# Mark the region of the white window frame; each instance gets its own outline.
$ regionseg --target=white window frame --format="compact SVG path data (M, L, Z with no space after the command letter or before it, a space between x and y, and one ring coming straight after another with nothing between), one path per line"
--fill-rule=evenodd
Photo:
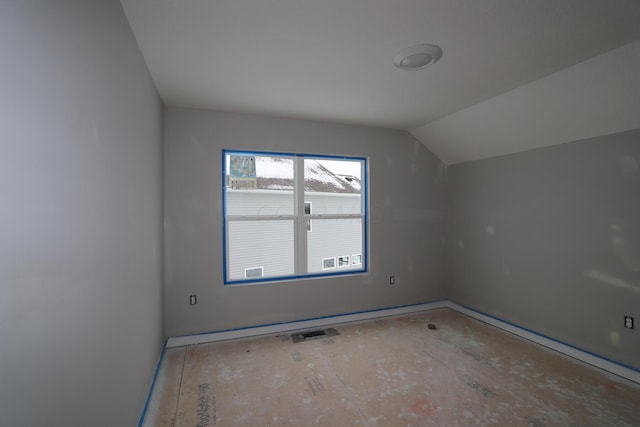
M222 150L222 167L223 183L222 187L223 205L223 280L225 285L230 285L280 281L285 280L297 280L322 276L368 273L368 245L369 237L368 214L368 159L364 157L272 152L227 150ZM227 170L226 155L289 157L294 160L294 213L290 215L270 215L258 216L226 215ZM294 256L295 272L291 275L271 277L233 279L229 278L228 271L228 261L229 248L228 233L229 223L233 221L259 221L280 220L294 220ZM308 204L311 212L312 202L304 200L304 159L355 161L361 162L361 208L359 214L305 214L305 205ZM362 224L362 240L363 262L359 264L362 268L356 268L351 264L343 266L343 271L324 271L337 269L337 258L333 257L334 267L324 268L324 258L321 272L308 273L307 258L307 233L311 231L311 219L360 219Z

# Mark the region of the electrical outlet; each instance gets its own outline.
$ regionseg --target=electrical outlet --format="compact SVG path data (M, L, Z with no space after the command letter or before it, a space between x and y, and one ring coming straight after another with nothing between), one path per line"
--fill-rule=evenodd
M196 305L197 301L197 297L196 294L192 294L194 295L190 295L189 304L192 305Z
M389 280L389 284L391 285L395 285L395 276L390 276Z
M625 314L624 319L624 324L625 328L632 329L634 329L634 318L630 316L626 316Z

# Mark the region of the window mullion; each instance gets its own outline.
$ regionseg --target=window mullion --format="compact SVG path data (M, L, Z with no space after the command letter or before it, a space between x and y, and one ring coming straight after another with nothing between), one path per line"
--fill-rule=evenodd
M296 215L255 215L251 216L251 215L246 216L240 215L229 215L226 220L235 221L264 221L283 220L296 221Z
M294 214L296 215L294 237L295 270L297 275L303 275L307 273L307 238L306 223L304 211L304 157L300 156L296 156L294 162L294 196L295 210Z

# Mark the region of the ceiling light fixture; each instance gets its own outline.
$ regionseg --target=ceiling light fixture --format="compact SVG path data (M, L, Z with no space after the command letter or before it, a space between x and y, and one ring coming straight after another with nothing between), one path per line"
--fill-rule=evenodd
M394 59L394 65L400 69L411 70L418 70L423 69L437 62L442 57L442 49L438 46L427 44L422 44L420 45L412 46L401 51Z

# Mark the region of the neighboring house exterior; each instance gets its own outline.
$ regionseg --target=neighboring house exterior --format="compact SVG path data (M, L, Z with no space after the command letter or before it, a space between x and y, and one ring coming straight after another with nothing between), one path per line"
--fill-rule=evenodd
M298 255L294 238L296 219L290 216L294 214L293 163L279 160L275 157L256 157L256 179L233 184L238 188L231 187L232 178L227 177L226 202L226 217L246 217L261 216L258 220L243 219L228 222L227 257L227 277L231 280L265 277L277 277L295 275L294 261ZM305 274L337 272L362 269L363 243L363 218L321 218L320 215L361 215L364 209L360 178L334 174L316 161L305 159L305 215L307 267Z

